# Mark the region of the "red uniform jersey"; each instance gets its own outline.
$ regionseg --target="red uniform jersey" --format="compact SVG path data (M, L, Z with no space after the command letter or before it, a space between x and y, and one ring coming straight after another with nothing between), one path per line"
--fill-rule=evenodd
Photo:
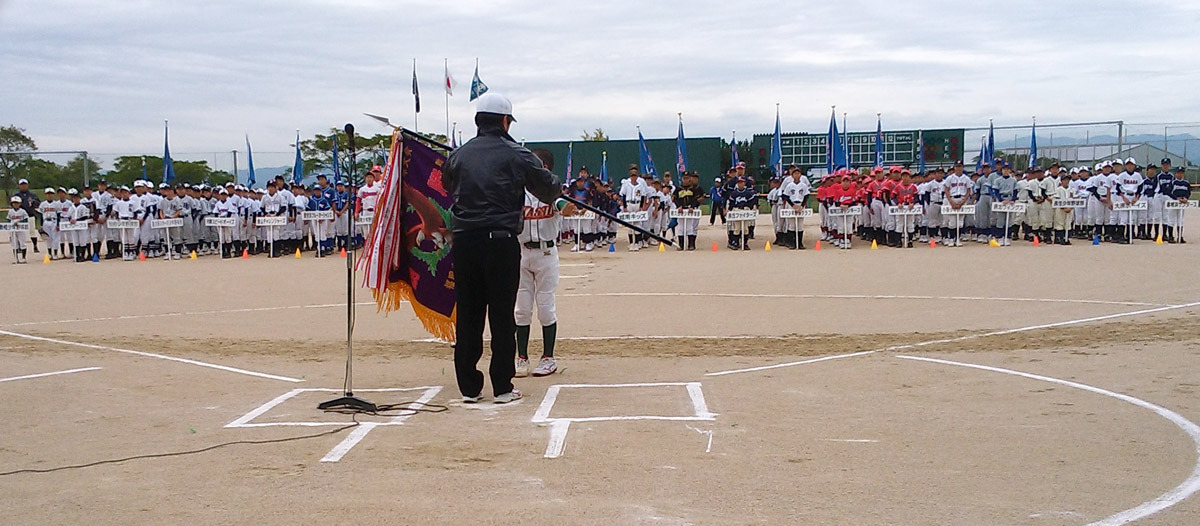
M836 206L844 205L851 206L860 202L860 194L859 190L855 185L851 184L849 188L843 189L840 185L832 189L832 198Z
M894 187L893 191L897 204L906 205L915 204L918 191L916 185L899 183Z

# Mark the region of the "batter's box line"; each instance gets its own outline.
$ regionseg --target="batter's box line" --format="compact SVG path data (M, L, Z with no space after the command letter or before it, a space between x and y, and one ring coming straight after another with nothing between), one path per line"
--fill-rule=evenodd
M699 382L661 382L655 383L599 384L560 384L549 387L538 409L532 419L532 423L549 424L551 433L544 458L557 458L561 456L565 445L565 439L571 423L576 422L635 421L714 421L717 414L709 411ZM587 417L551 418L549 416L559 394L562 389L666 387L685 387L693 406L693 416L668 416L646 415L624 416Z
M423 391L422 395L415 401L407 405L406 409L414 412L396 416L384 422L371 422L361 423L341 442L322 458L320 462L337 462L366 436L374 428L384 426L400 426L441 392L442 386L421 386L423 387L402 388L359 389L355 392L365 393L376 392L408 392ZM342 393L341 389L319 388L297 388L283 394L227 424L224 428L298 427L345 426L348 422L279 422L255 423L252 421L290 399L302 393L309 392Z

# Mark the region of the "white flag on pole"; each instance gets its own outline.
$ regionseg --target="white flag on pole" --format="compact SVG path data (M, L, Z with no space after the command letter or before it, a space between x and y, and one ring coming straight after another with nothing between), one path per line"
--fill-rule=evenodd
M446 92L446 94L452 96L454 88L457 86L457 82L454 78L449 72L447 66L445 70L445 74L444 85Z

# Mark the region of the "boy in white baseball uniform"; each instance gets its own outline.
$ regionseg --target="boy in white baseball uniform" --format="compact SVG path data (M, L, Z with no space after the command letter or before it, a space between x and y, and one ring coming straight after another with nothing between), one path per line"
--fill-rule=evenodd
M26 263L26 240L28 233L28 228L16 228L16 225L29 221L29 215L22 207L22 198L14 195L10 200L11 207L8 211L6 220L14 227L9 232L9 239L14 258L13 264L22 264Z
M516 377L529 376L528 347L534 306L536 302L538 320L542 323L543 353L538 365L533 372L534 377L548 376L558 370L554 351L557 329L557 321L554 295L559 279L559 264L556 240L558 236L561 217L574 215L575 207L563 199L558 199L551 205L542 202L527 191L523 208L523 226L518 238L522 253L519 281L514 312L517 348ZM553 171L553 158L548 150L537 149L532 152L541 159L547 170Z
M60 233L58 229L59 215L59 207L55 197L54 189L49 187L45 189L45 199L38 205L38 209L42 216L42 231L47 235L47 255L53 260L62 259L60 248Z

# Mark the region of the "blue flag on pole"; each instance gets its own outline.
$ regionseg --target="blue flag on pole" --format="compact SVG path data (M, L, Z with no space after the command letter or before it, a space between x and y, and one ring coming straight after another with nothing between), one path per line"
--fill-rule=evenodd
M173 162L170 155L169 148L169 135L166 123L164 123L164 136L163 177L162 182L168 184L175 178L175 172L173 166Z
M332 161L333 167L333 184L336 184L341 180L340 173L339 150L337 137L336 133L333 137Z
M873 167L878 168L882 168L884 164L883 139L881 124L881 118L877 117L877 130L875 140L875 148L874 163Z
M684 128L680 117L677 136L676 147L676 168L677 174L681 177L688 169L688 155Z
M651 178L657 178L657 172L652 158L640 129L638 130L639 140L639 161L641 172Z
M827 141L828 145L827 152L827 170L831 173L837 168L843 168L847 167L845 148L842 143L843 136L839 133L836 121L836 113L834 110L831 114L831 118Z
M993 164L992 168L998 168L994 164L995 155L994 128L993 122L989 121L989 131L987 141L987 163Z
M246 139L248 166L248 184L251 188L256 184L256 180L252 154L251 145L247 134ZM235 178L236 180L236 173Z
M299 131L297 131L295 147L295 159L293 169L293 180L294 184L301 184L304 175L303 172L303 164L301 155Z
M1028 165L1031 169L1037 167L1037 154L1036 127L1036 120L1035 120L1032 127L1031 142Z
M736 134L734 134L732 140L730 144L731 150L731 168L736 168L740 161L739 159L738 148L736 138Z
M599 176L601 181L606 183L609 182L609 178L607 168L607 153L602 151L602 163Z
M925 150L923 136L923 132L919 132L918 143L919 171L922 174L926 173L925 154Z
M567 157L566 164L566 176L564 180L569 182L572 178L574 172L573 169L573 142L569 142L568 147Z
M771 169L777 177L782 177L783 173L782 153L781 132L781 124L779 111L777 106L777 115L773 137L771 145L770 160Z
M988 154L987 151L987 140L986 136L981 137L981 146L975 169L977 174L979 173L984 163L991 164L987 159Z
M417 75L416 66L416 62L414 58L413 65L412 92L414 96L415 104L415 113L419 113L421 108Z
M479 76L478 59L477 61L471 85L471 91L469 100L473 101L480 96L488 91L487 85L482 82Z
M457 135L456 130L456 123L454 123L451 133L451 138L450 136L451 144L451 149L457 149L458 147L456 136Z

